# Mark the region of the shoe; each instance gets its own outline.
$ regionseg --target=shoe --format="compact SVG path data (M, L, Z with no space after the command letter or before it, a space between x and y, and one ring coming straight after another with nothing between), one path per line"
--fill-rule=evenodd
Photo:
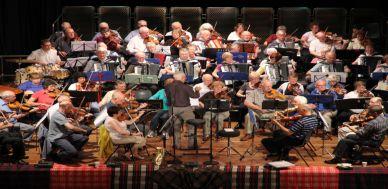
M342 163L342 160L339 158L334 158L330 160L327 160L323 161L327 164L333 164Z
M361 165L362 164L361 160L355 159L357 160L352 160L352 164L357 165Z
M245 127L240 124L237 126L233 128L235 129L244 129Z
M150 131L147 136L147 138L152 138L156 136L155 132L151 131Z
M165 139L168 140L169 138L169 134L167 132L163 132L163 134L162 134Z
M241 137L240 141L246 141L253 138L253 135L251 134L247 134L242 138Z

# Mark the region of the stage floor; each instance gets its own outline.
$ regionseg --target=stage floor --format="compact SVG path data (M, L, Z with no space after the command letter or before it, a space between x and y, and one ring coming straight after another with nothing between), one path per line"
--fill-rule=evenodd
M271 134L268 130L265 132L260 132L255 135L254 141L258 149L255 155L248 155L242 160L240 160L240 156L234 152L228 157L225 149L222 153L218 153L218 151L227 146L227 138L222 138L218 140L213 139L213 148L214 160L218 162L222 165L228 164L237 165L262 166L268 162L275 161L277 158L270 159L266 159L266 151L260 144L261 139L271 136ZM100 158L98 154L97 131L94 131L90 137L88 144L84 148L80 158L79 164L85 164L92 163L97 161L104 162L105 159ZM322 157L322 138L317 136L311 136L311 142L316 149L317 156L314 156L315 161L310 158L304 149L299 150L310 166L337 166L333 165L325 164L323 160L332 159L326 151ZM137 160L138 163L151 163L156 151L154 147L163 147L163 141L158 136L153 138L147 138L148 150L150 155L149 157L144 149L141 153L146 159L139 161ZM197 162L200 164L210 159L208 155L184 155L184 153L195 153L195 150L176 150L177 157L184 162ZM28 144L27 154L29 157L28 161L31 165L37 163L40 159L40 151L34 140ZM239 153L243 154L250 145L252 141L240 141L240 138L245 134L245 130L240 130L240 137L231 138L232 145ZM331 136L331 140L325 140L325 147L331 154L338 141L337 136ZM291 162L302 167L306 165L293 149L290 153ZM205 148L209 148L210 140L203 144L202 139L202 129L198 129L198 142L200 147ZM167 143L167 151L172 152L172 138L171 135ZM186 139L187 132L182 133L182 141L183 147L186 147L187 137ZM386 150L388 147L388 143L386 140L383 145ZM381 167L381 164L371 165L367 166L376 167ZM199 153L208 153L208 150L200 150ZM172 159L167 154L164 159L166 160ZM130 161L125 161L126 163L130 163Z

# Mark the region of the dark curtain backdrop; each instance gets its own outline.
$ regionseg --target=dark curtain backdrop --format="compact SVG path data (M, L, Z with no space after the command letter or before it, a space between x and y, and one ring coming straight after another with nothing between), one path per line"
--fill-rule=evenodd
M358 7L370 7L379 9L387 16L386 10L384 10L384 0L356 0L351 2L347 1L333 0L324 0L320 1L314 0L229 0L184 0L180 1L172 0L109 0L105 1L91 0L0 0L0 55L9 54L28 54L33 50L39 48L39 41L49 36L51 32L51 23L59 16L63 6L82 5L91 5L97 7L101 5L120 5L133 7L137 5L148 6L199 6L203 7L214 6L231 6L240 7L247 6L268 7L305 6L312 8L321 6L326 7L343 7L347 8Z

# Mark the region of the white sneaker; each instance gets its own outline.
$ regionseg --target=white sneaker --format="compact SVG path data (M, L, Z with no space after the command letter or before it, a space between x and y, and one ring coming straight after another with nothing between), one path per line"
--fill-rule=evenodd
M152 131L150 131L147 136L148 138L152 138L155 137L155 133Z

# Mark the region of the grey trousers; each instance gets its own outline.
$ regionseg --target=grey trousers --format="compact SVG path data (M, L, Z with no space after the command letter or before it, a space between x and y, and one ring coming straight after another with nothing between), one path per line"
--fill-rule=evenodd
M31 125L19 122L15 122L17 123L14 123L14 127L16 127L20 129L21 132L22 130L23 135L23 139L26 141L30 141L32 137L32 135L34 131L34 127Z
M174 128L175 146L176 148L180 148L181 142L181 127L187 120L191 119L195 119L195 116L193 112L193 108L191 107L173 107L173 111L175 116L176 116L176 119L174 119ZM188 138L188 147L190 148L194 147L194 126L190 125L187 125L188 129L188 133L189 137Z
M218 131L222 130L223 128L224 121L227 117L231 116L230 115L229 111L222 112L216 113L208 111L207 111L203 117L206 122L205 121L205 126L203 130L204 134L204 137L206 137L210 135L211 120L214 119L218 125L217 124ZM211 114L212 116L214 118L211 118Z
M253 111L256 118L257 118L257 122L259 120L268 120L273 118L274 117L274 113L273 112L265 113L261 113L258 111ZM249 113L245 115L245 122L246 134L252 134L253 129L252 127L253 123L251 123L251 120L249 116Z

